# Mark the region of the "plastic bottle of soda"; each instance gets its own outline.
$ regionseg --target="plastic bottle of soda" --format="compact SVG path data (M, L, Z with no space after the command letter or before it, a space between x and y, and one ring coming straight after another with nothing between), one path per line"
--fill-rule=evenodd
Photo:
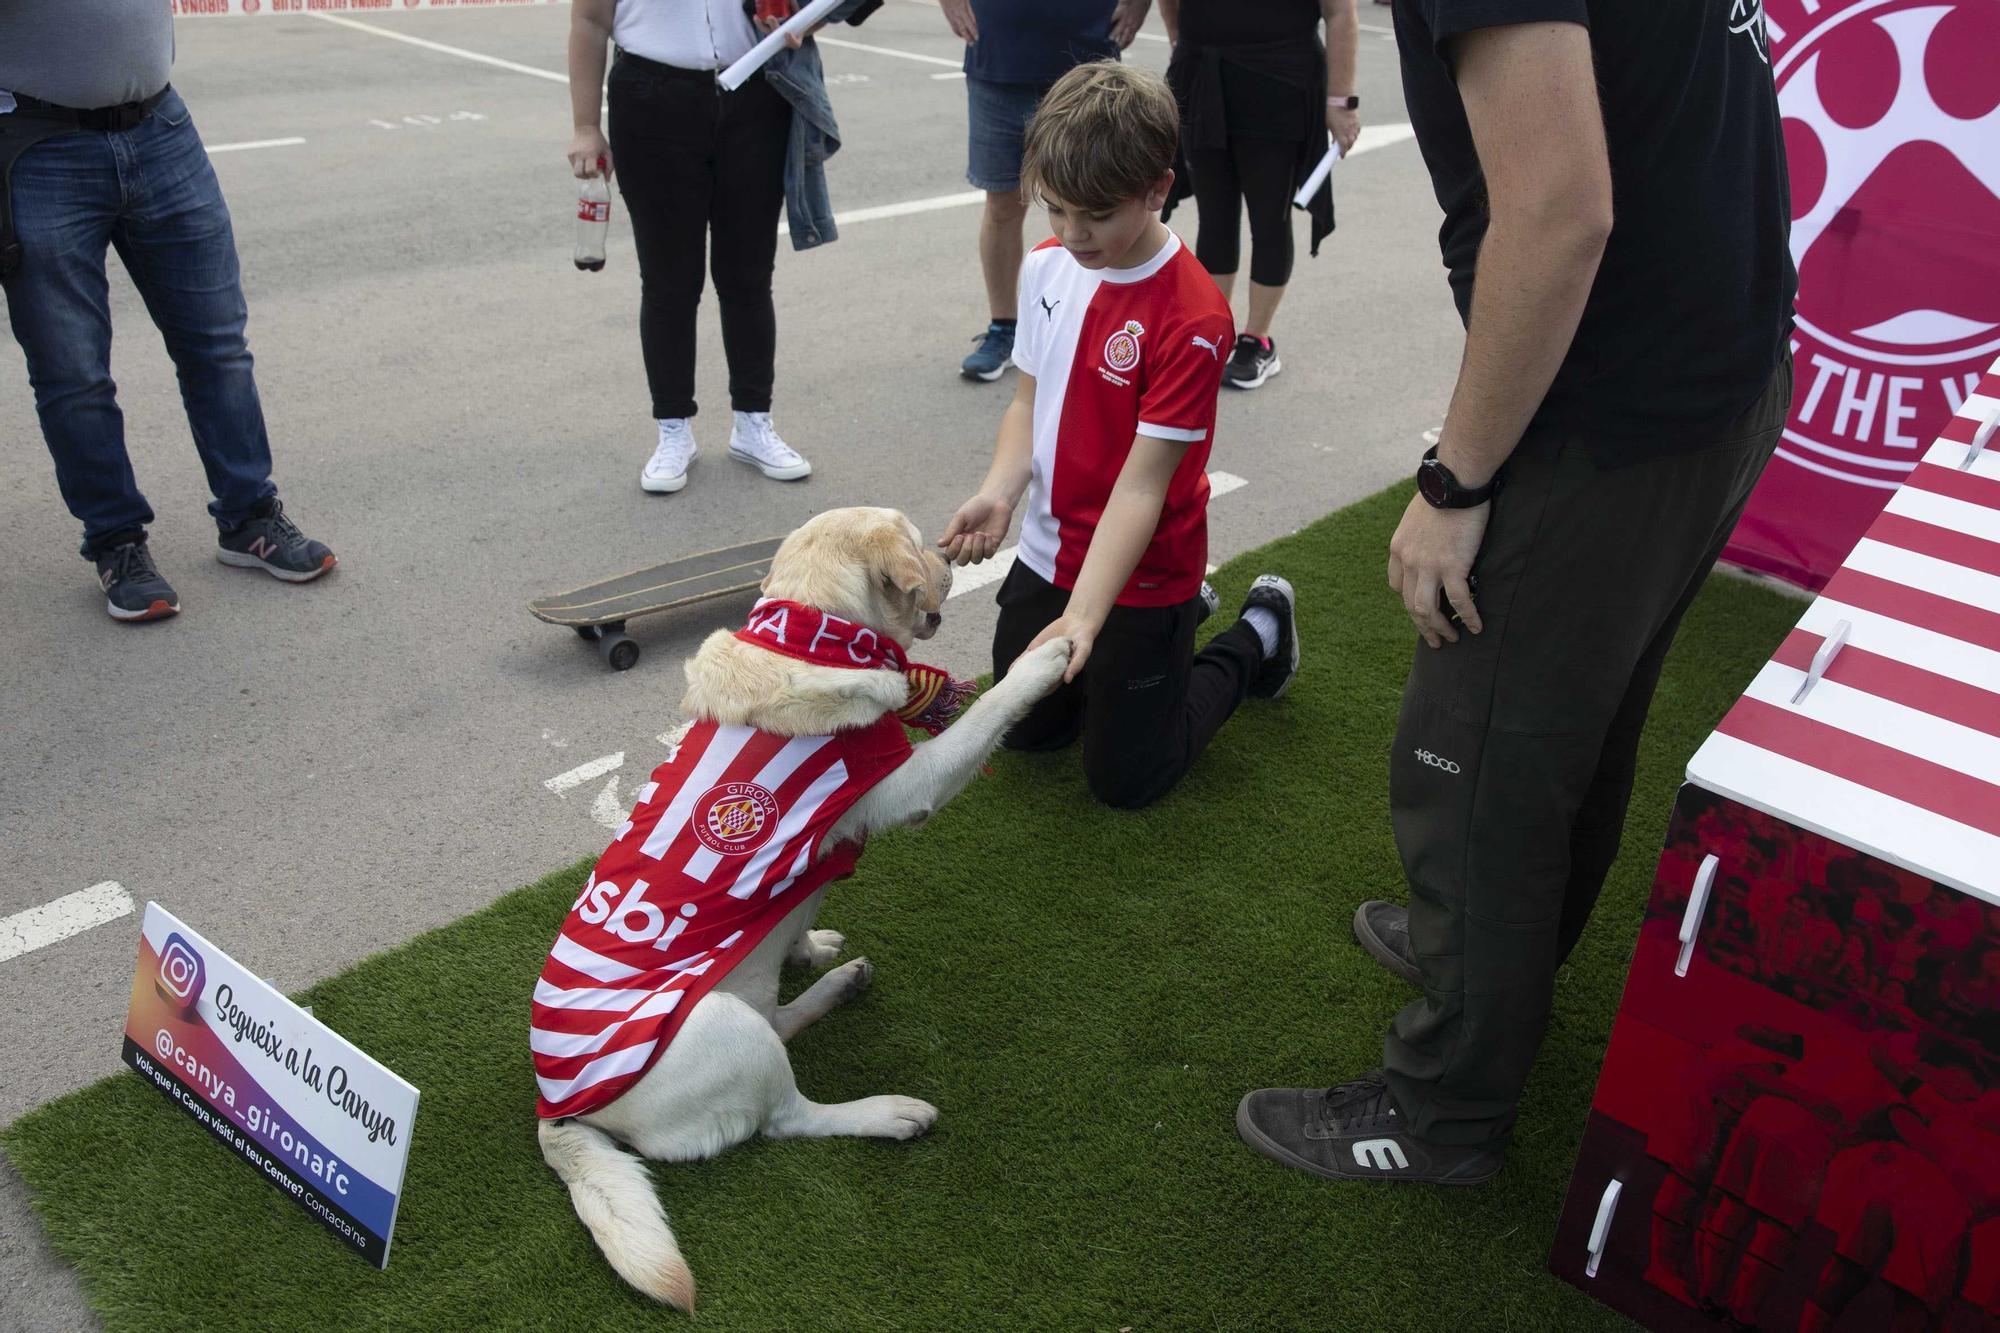
M597 173L585 179L579 196L574 263L579 270L600 271L604 268L610 215L610 194L604 158L600 158Z

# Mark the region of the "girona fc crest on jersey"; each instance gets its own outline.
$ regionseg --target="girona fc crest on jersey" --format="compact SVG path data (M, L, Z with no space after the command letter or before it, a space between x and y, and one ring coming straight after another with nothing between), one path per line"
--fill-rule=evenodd
M2000 54L2000 5L1991 0L1765 0L1762 9L1782 114L1792 196L1792 249L1800 277L1793 414L1779 456L1811 471L1882 491L1897 487L2000 350Z
M1139 364L1141 348L1138 339L1146 332L1138 320L1127 320L1122 328L1110 335L1105 344L1103 354L1106 365L1117 372L1129 372Z
M739 782L719 785L708 790L697 800L691 821L694 834L703 846L720 855L744 855L756 850L769 840L775 830L779 810L777 800L769 790L755 783Z

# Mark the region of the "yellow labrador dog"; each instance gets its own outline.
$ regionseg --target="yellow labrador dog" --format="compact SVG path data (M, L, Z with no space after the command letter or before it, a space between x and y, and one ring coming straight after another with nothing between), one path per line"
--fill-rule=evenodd
M831 969L789 1004L777 1004L781 963L830 964L842 948L841 934L812 928L826 888L813 889L785 911L781 873L735 851L752 845L766 815L783 827L779 802L760 786L722 783L713 771L678 786L668 814L651 819L651 786L574 907L537 990L533 1044L542 1099L539 1138L546 1162L568 1186L574 1206L614 1269L636 1288L683 1311L692 1309L694 1284L644 1164L619 1146L659 1161L703 1160L760 1132L776 1138L845 1135L906 1139L925 1133L939 1112L921 1099L891 1094L837 1104L816 1104L797 1090L784 1042L868 986L873 969L862 957ZM787 606L815 629L817 647L834 626L858 661L884 637L902 649L937 632L951 571L904 515L891 509L853 508L822 513L791 534L775 556L746 632L717 631L687 663L683 709L708 755L721 736L758 733L796 749L886 732L903 745L895 713L906 706L910 688L902 672L822 664L769 649L746 636ZM820 861L847 855L872 831L921 822L964 788L1015 722L1060 680L1071 654L1069 641L1057 638L1026 655L942 734L918 747L844 808L820 843ZM661 1053L620 1024L675 1008L628 952L581 947L578 938L611 943L611 936L572 932L580 914L673 972L676 984L705 971L709 951L667 964L697 933L675 937L684 919L701 927L693 902L672 907L676 889L652 890L642 878L625 884L607 870L624 839L644 837L640 812L656 831L642 850L658 859L677 828L687 830L688 864L711 879L735 874L747 900L772 900L783 917L680 1016ZM589 1100L593 1077L617 1092L607 1105ZM791 873L810 886L803 849Z

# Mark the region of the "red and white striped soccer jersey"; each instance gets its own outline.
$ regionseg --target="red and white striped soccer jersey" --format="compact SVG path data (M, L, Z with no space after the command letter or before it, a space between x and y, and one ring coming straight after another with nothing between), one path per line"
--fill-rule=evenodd
M823 736L787 737L704 721L692 728L674 755L656 769L562 925L534 992L530 1035L542 1118L574 1116L600 1109L628 1089L657 1060L694 1006L808 894L852 872L862 847L847 841L819 860L823 839L857 799L913 753L902 724L893 714L872 726Z
M1016 558L1057 587L1072 589L1097 525L1137 435L1190 445L1172 479L1152 541L1117 601L1122 605L1149 607L1180 604L1196 596L1207 565L1207 471L1222 369L1233 345L1234 327L1227 301L1192 254L1171 231L1166 245L1148 262L1126 270L1090 270L1077 263L1053 236L1028 254L1022 265L1014 361L1036 380L1032 471Z
M2000 905L2000 439L1966 463L1975 432L2000 413L2000 363L1996 363L1888 503L1784 643L1688 765L1691 782ZM1794 705L1817 652L1844 620L1849 635L1817 683Z

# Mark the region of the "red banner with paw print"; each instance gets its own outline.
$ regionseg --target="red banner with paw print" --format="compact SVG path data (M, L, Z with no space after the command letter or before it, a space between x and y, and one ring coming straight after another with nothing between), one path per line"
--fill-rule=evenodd
M2000 0L1721 0L1731 8L1731 26L1762 24L1783 118L1792 196L1792 250L1800 278L1793 409L1781 442L1725 558L1818 590L1949 420L1973 394L2000 400L2000 376L1990 373L2000 356L2000 65Z

